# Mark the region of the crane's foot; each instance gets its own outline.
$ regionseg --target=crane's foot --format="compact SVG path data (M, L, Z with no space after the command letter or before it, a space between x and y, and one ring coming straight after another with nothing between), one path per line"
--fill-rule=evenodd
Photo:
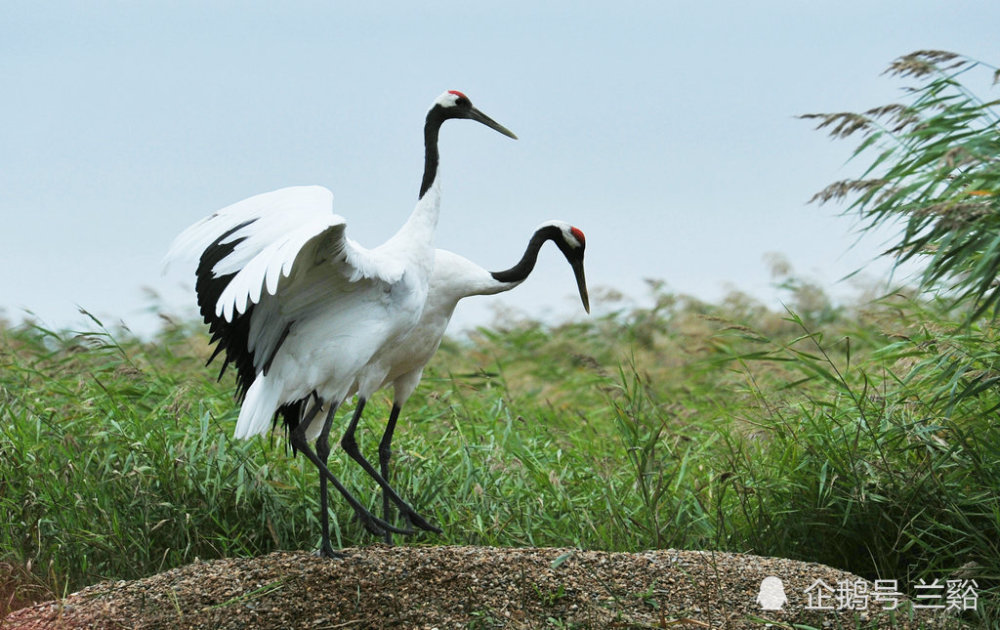
M380 538L393 533L408 536L415 534L414 529L403 529L394 526L382 519L375 516L365 508L362 507L355 510L355 515L368 532Z
M345 553L334 550L331 545L327 544L328 545L322 545L319 549L314 552L314 556L332 559L344 559L349 556Z
M422 530L438 534L442 533L441 529L432 525L407 505L405 504L400 506L400 513L409 526L413 526Z
M330 540L328 534L324 531L319 549L314 552L315 556L336 559L343 559L348 557L347 554L334 550Z

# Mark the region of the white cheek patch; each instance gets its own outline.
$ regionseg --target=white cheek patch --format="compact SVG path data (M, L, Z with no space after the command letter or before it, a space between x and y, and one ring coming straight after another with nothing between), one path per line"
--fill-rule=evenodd
M444 107L455 107L460 94L453 90L444 93L435 100L435 104Z
M575 248L582 247L584 243L581 232L575 228L568 226L561 226L561 230L564 236L565 241L572 247Z

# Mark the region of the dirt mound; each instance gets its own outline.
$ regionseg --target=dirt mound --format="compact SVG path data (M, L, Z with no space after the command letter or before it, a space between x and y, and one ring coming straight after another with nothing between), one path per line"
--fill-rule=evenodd
M817 564L738 554L663 550L629 554L557 549L505 549L474 547L371 547L345 550L345 560L322 559L304 552L277 552L266 556L198 562L140 580L99 583L59 601L47 602L11 613L0 625L3 629L80 628L202 628L214 630L245 628L665 628L761 628L763 619L828 627L918 627L911 615L897 611L894 618L870 597L856 610L839 609L835 594L820 602L833 610L813 610L807 594L816 592L817 579L836 590L840 584L854 584L852 592L873 593L874 586L848 573ZM771 603L780 603L781 588L787 599L780 610L762 610L757 601L763 579L772 576L781 579L778 591L770 580ZM945 620L922 618L923 627L947 627Z

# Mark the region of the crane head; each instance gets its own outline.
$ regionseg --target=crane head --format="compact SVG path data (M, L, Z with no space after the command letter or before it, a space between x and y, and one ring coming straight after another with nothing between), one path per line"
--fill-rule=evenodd
M513 139L518 139L515 134L476 108L465 94L457 90L448 90L435 100L428 116L436 114L441 117L441 121L452 118L463 118L477 121Z
M584 255L586 244L585 234L580 229L562 221L550 221L540 226L539 231L549 225L559 229L559 236L552 239L563 254L573 269L582 303L587 313L590 312L589 298L584 271Z

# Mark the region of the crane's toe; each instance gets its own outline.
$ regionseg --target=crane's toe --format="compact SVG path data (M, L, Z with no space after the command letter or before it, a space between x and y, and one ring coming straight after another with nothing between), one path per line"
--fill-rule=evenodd
M321 545L321 547L313 554L319 557L323 557L331 559L344 559L348 557L348 555L342 552L335 551L329 543Z
M397 527L375 516L366 510L357 510L355 514L367 531L376 536L381 537L387 534L392 533L409 536L416 532L412 529L406 529Z
M403 516L408 524L423 530L438 534L442 533L441 529L431 524L413 510L403 511Z

